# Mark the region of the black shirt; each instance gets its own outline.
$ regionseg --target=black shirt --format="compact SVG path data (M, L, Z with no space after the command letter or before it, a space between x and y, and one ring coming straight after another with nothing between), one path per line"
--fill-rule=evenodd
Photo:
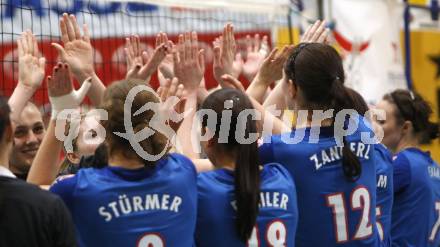
M40 246L44 247L59 246L76 246L73 223L69 212L61 199L57 196L47 191L42 190L38 187L27 183L18 179L0 176L0 246L10 246L14 247L29 246Z

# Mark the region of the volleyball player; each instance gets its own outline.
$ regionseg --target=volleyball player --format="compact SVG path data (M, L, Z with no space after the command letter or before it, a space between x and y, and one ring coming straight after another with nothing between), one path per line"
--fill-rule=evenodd
M200 173L198 177L198 208L196 234L196 246L294 246L296 227L298 218L296 200L295 186L287 170L278 164L261 164L258 155L257 139L245 144L240 144L239 137L250 138L257 133L256 121L251 119L249 115L243 118L245 111L254 111L252 104L246 95L238 90L230 89L221 89L208 96L201 106L201 111L211 111L216 113L214 119L202 118L202 134L213 137L202 143L203 148L211 162L217 169L207 172ZM223 125L226 118L231 120ZM222 113L230 111L230 116ZM210 120L216 123L210 125Z
M391 246L391 228L393 197L393 175L392 154L383 144L374 145L376 153L377 151L376 162L376 204L376 224L379 236L381 240L382 246ZM374 119L372 119L373 116L364 114L370 114L368 105L360 94L351 88L347 88L350 98L353 100L354 104L353 108L361 115L368 119L374 130L377 139L380 137L379 129L380 127Z
M438 125L429 121L432 111L429 105L419 94L406 90L396 90L384 96L383 100L378 103L377 108L386 111L386 120L378 121L384 132L383 142L394 154L393 166L394 170L394 202L392 212L392 225L391 234L393 246L440 246L440 234L438 234L440 223L440 170L437 163L432 159L429 152L425 152L420 149L420 144L439 137Z
M343 109L351 109L355 106L344 85L344 72L341 58L333 47L318 43L302 43L296 47L285 65L286 82L288 90L285 94L289 100L287 105L297 110L305 110L308 114L308 118L299 118L293 131L287 134L271 136L260 148L260 156L263 163L278 162L285 166L294 179L297 190L299 218L296 240L296 246L335 246L341 244L348 246L377 246L379 242L376 226L375 208L376 204L376 187L375 154L374 147L370 144L364 144L361 139L361 132L374 136L371 130L365 123L362 117L355 114L351 114L351 120L338 119L345 127L349 121L355 121L359 123L355 132L345 137L335 128L338 120L335 115ZM313 110L325 110L334 109L326 119L316 122L312 115ZM303 135L302 139L294 145L285 142L286 138L292 138L297 135Z
M105 168L99 169L92 168L80 170L75 176L62 179L53 185L50 190L61 196L70 210L78 232L78 241L80 246L97 246L101 245L122 246L192 246L196 215L196 172L192 163L182 155L174 154L168 154L156 162L145 160L136 153L127 140L115 134L117 132L125 132L123 112L124 112L124 102L130 90L137 86L142 85L129 81L121 81L113 84L107 88L104 95L102 107L108 112L108 120L102 122L107 134L105 141L108 147L109 158ZM167 137L157 132L139 144L146 152L156 155L166 149ZM153 94L147 91L142 91L134 98L131 115L146 103L159 103L159 99ZM149 126L149 122L153 115L151 111L146 111L130 118L136 133ZM167 91L171 95L182 93L182 87L178 87L175 79ZM34 169L45 168L40 165ZM56 84L56 80L52 79L51 83ZM71 91L63 96L72 94Z

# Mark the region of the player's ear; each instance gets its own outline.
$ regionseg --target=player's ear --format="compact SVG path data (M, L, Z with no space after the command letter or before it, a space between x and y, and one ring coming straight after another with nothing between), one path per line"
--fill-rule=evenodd
M410 134L413 133L413 125L411 121L405 121L403 125L402 126L402 130L404 136L405 134L405 136Z
M69 161L74 164L79 164L80 160L80 158L77 154L73 153L67 153L67 155L66 156Z

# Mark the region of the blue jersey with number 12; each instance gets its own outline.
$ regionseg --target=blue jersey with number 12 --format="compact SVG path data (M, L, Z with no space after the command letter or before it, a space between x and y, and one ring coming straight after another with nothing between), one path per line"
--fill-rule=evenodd
M156 162L154 168L143 168L132 170L115 167L107 167L100 169L89 168L80 170L74 177L64 179L51 186L51 191L59 195L63 199L70 210L78 233L78 241L80 246L129 246L150 247L177 246L190 247L194 245L193 233L195 229L196 217L197 190L196 185L196 172L193 163L182 155L171 154Z
M371 128L360 115L357 119L359 126L353 134L346 137L349 147L359 159L362 167L361 176L355 181L349 181L344 175L342 168L342 147L337 147L333 126L295 129L293 132L271 137L270 144L266 141L260 148L260 156L263 162L274 162L282 164L291 174L295 182L298 200L299 219L296 237L296 246L328 247L343 244L343 246L379 246L379 238L377 232L375 215L376 211L376 175L375 160L376 152L373 144L366 144L362 142L361 133L374 137ZM293 138L295 135L305 137L301 140ZM296 145L290 143L300 140Z
M267 164L261 172L260 209L252 235L247 243L240 241L238 237L235 225L235 214L234 175L232 171L221 169L209 172L199 174L198 179L198 209L196 233L196 246L217 247L225 246L232 247L256 246L254 247L275 246L284 246L293 247L298 217L295 187L288 171L278 164Z

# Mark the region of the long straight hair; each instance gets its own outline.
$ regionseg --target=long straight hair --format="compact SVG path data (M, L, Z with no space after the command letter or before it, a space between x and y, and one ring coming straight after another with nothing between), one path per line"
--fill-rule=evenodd
M210 129L214 134L215 138L219 139L220 128L222 121L224 106L225 102L229 101L232 105L230 111L232 112L228 135L226 143L218 143L218 147L226 151L227 153L235 156L235 179L236 219L236 227L238 236L241 241L245 242L250 238L259 210L258 206L259 202L260 184L260 163L258 155L258 146L256 141L248 144L241 144L237 142L235 135L237 128L244 129L244 137L246 138L257 131L256 122L248 117L245 123L238 121L239 113L245 110L254 110L250 101L247 96L238 90L230 89L221 89L211 94L202 104L201 109L208 110L213 110L217 115L216 124L214 129ZM202 120L202 127L213 128L208 125L206 118ZM244 126L239 127L242 123Z
M334 109L335 114L344 109L353 109L355 103L344 85L345 77L341 58L337 52L333 47L324 44L316 43L302 43L295 47L294 50L286 62L284 70L287 77L301 90L304 101L302 105L308 108L320 108L321 110ZM343 136L343 144L342 167L345 177L350 181L355 181L361 176L362 168L359 159L350 149L345 137Z

